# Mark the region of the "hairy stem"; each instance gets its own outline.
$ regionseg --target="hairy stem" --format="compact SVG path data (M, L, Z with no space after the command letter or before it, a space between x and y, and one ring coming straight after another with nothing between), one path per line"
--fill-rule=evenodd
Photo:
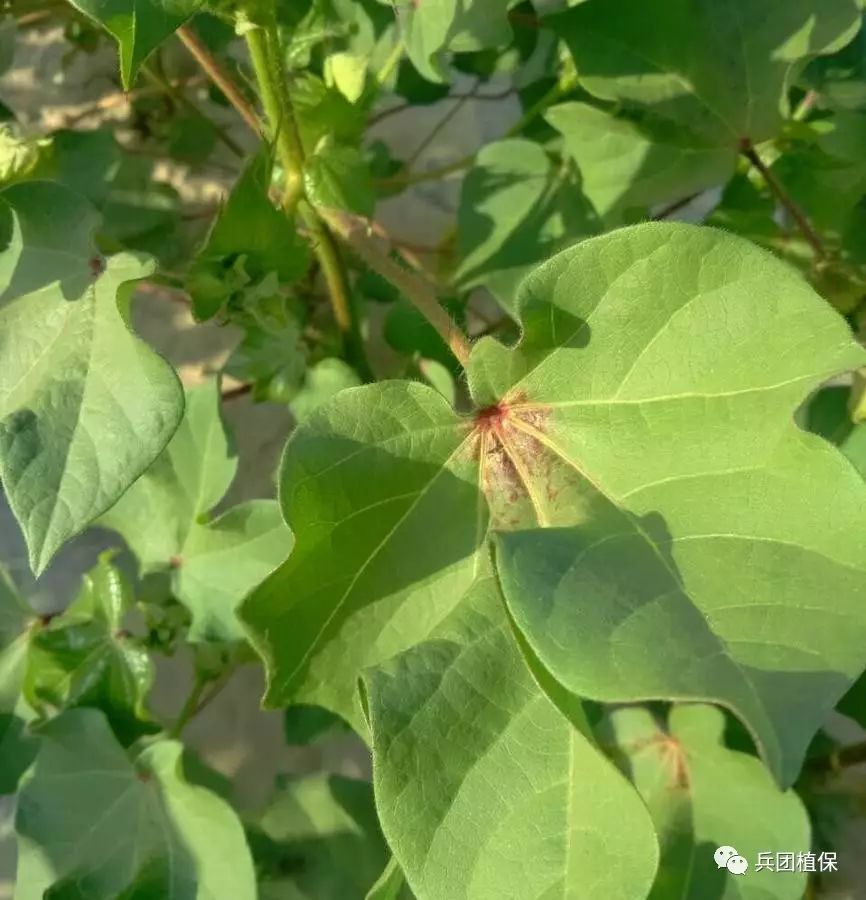
M812 248L818 261L824 259L826 255L822 240L812 226L803 210L785 189L751 144L747 144L741 149L743 154L761 175L778 201L788 212L805 239Z
M191 719L198 713L208 680L197 673L191 690L177 718L167 733L168 739L177 739Z
M177 35L211 80L221 91L251 129L257 134L261 134L261 126L253 108L230 74L222 65L193 31L187 26L181 26L177 31Z
M432 285L420 275L404 267L391 258L388 245L376 237L371 226L364 220L341 210L321 208L320 213L333 231L351 247L368 266L400 289L437 331L463 366L467 365L471 348L469 340L453 321L442 306Z
M268 124L269 136L274 143L277 154L284 171L285 181L283 204L287 211L293 212L303 194L303 176L304 152L287 89L279 49L276 28L260 28L256 27L246 33L246 40Z
M289 89L276 26L248 31L246 38L268 124L268 128L284 171L286 184L282 205L289 215L297 210L313 239L313 248L321 268L336 323L345 340L347 355L362 377L368 380L370 375L357 322L353 313L347 274L334 237L314 209L302 201L304 193L303 175L305 154Z
M177 105L185 107L195 116L210 125L218 139L237 157L243 157L244 153L243 149L222 126L212 120L191 100L186 95L181 88L172 84L170 80L164 77L149 64L145 64L141 71L152 83Z

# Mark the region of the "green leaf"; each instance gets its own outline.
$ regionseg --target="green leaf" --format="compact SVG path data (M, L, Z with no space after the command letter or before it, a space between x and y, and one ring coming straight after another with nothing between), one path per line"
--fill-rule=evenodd
M611 725L623 767L643 797L653 819L661 845L660 871L649 897L654 900L695 897L707 900L735 897L745 900L800 900L805 893L807 875L801 870L780 874L767 869L755 871L759 853L786 853L801 854L811 851L809 818L794 790L780 791L765 768L755 757L728 749L723 743L724 715L720 710L704 705L685 705L672 708L666 729L661 727L648 710L636 707L613 710ZM750 863L745 875L736 876L717 866L713 853L719 846L732 846Z
M308 361L308 353L303 337L303 319L298 306L279 294L274 279L267 279L259 288L247 292L242 312L233 317L233 321L244 329L244 337L224 366L224 372L241 381L253 382L253 395L256 400L272 400L280 403L294 396L303 383Z
M581 173L583 191L601 218L611 226L644 217L647 209L657 204L693 194L726 181L732 171L737 151L732 147L718 147L668 122L650 117L615 116L599 108L577 101L551 107L544 116L550 124L564 135L566 152L574 159Z
M852 40L841 49L830 55L816 58L809 63L803 73L802 83L820 93L822 102L839 109L866 109L866 30L861 26Z
M225 802L206 789L189 784L181 771L181 744L162 740L147 746L131 759L118 745L100 712L82 709L68 712L42 727L40 752L20 791L16 824L19 854L16 900L36 900L53 887L50 896L112 900L119 897L168 897L181 900L254 900L256 893L252 862L239 819ZM58 811L58 798L62 798L62 815Z
M192 16L202 4L202 0L69 0L79 11L104 28L115 38L119 46L121 81L125 90L130 89L141 66L152 52Z
M0 226L6 241L0 263L0 473L9 502L26 538L32 570L39 575L59 547L112 505L163 449L176 427L184 409L181 388L173 370L128 329L131 282L151 273L152 266L139 256L124 252L106 259L97 252L91 236L97 220L86 202L59 185L34 182L11 186L0 194Z
M29 705L44 714L50 710L82 706L97 707L105 713L119 740L128 745L143 733L159 730L146 708L146 698L153 683L154 669L147 650L122 627L125 615L132 606L131 588L124 576L110 561L110 554L104 554L91 572L85 575L81 592L67 609L31 636L24 690Z
M541 146L528 140L510 139L487 145L478 154L475 165L466 176L460 198L457 228L457 254L460 261L455 277L458 285L464 289L485 285L507 311L514 312L513 302L517 285L533 267L567 245L597 230L592 211L580 190L571 180L566 166L557 171Z
M503 610L493 578L480 579L454 617L443 624L432 639L391 660L366 678L374 757L374 784L381 825L414 893L426 900L486 900L493 897L632 898L646 896L656 870L657 846L650 818L634 791L595 747L579 703L573 711L575 725L548 699L526 667Z
M356 372L343 360L336 358L324 358L307 369L303 384L288 404L293 415L299 421L308 416L319 407L334 397L342 390L360 385L361 381Z
M0 128L0 185L4 186L11 183L30 177L39 164L40 159L45 152L47 142L43 139L30 139L20 136L17 131L11 125L3 124Z
M343 51L329 55L326 59L324 69L327 82L333 84L350 103L355 103L361 96L365 87L367 71L367 57Z
M575 531L555 529L500 536L497 559L508 604L533 649L556 678L578 695L613 701L651 697L713 699L733 709L750 728L775 774L786 784L794 778L812 734L863 665L861 646L864 576L856 536L863 513L864 485L835 450L793 425L792 415L805 393L835 373L863 361L846 327L790 268L749 245L717 232L670 225L646 225L582 244L540 268L522 287L524 313L548 316L551 297L566 324L545 327L545 342L528 341L513 357L491 343L475 350L491 398L518 397L516 432L528 435L542 458L527 472L542 524L556 524L554 513L564 501L584 505L585 522Z
M311 702L330 707L364 729L354 687L357 673L429 637L473 582L491 518L496 530L581 526L575 533L550 530L500 537L503 584L517 620L545 665L577 695L612 701L651 697L713 699L736 710L757 737L772 770L785 782L793 779L811 735L863 666L866 631L861 542L866 486L837 450L793 425L793 412L823 380L865 361L847 326L790 267L742 240L714 230L670 223L649 223L585 241L551 259L524 282L517 303L524 329L524 341L513 350L488 337L475 344L467 371L475 413L458 417L436 393L420 385L393 382L345 391L302 423L287 445L281 472L281 503L298 539L294 553L245 603L241 612L269 669L268 703Z
M352 104L335 88L328 87L322 80L308 72L300 73L293 79L292 100L303 144L308 153L312 153L321 139L328 137L338 144L359 145L366 123L365 111L359 106Z
M338 716L323 707L299 704L288 707L283 713L283 728L286 741L289 745L300 746L308 746L334 733L347 730L346 723Z
M219 390L215 380L188 391L186 416L165 451L114 507L103 516L99 523L120 533L139 559L143 573L171 571L173 593L192 613L189 641L232 641L244 637L233 611L240 599L284 558L291 546L291 537L282 520L275 500L254 500L235 507L213 519L208 516L226 492L237 470L237 460L219 412Z
M21 597L4 569L0 567L0 794L10 794L16 791L19 778L28 767L35 753L35 743L26 730L26 723L34 717L22 694L30 638L37 621L35 614Z
M366 896L365 900L408 900L412 897L405 883L405 878L395 857L391 857L376 883L371 887Z
M507 11L521 0L444 0L435 4L402 0L395 0L394 7L408 55L421 74L430 81L443 81L444 73L441 56L443 51L464 52L505 45L511 41L513 34L507 18Z
M304 167L304 181L307 199L314 205L347 210L366 216L372 215L375 204L375 197L368 167L360 151L357 147L336 144L326 138L307 160Z
M260 875L260 886L264 896L294 900L363 900L385 865L388 855L378 822L369 783L331 775L315 775L297 780L287 779L279 785L277 792L263 813L254 820L253 847L259 846L257 859Z
M271 182L271 161L263 151L253 158L241 174L215 220L206 242L194 261L187 278L186 286L192 298L197 319L209 319L222 309L236 293L236 287L227 276L232 269L240 265L245 277L244 283L259 282L273 272L281 285L287 285L299 279L307 270L310 258L308 245L298 234L290 220L272 204L268 194Z
M800 69L811 57L834 52L850 41L861 24L857 0L828 0L816 8L810 0L735 0L721 5L713 0L674 0L662 9L639 0L589 0L546 20L566 43L576 63L582 87L599 98L623 103L625 107L650 110L654 118L666 120L705 144L736 151L744 138L756 144L775 136L788 112L788 89Z

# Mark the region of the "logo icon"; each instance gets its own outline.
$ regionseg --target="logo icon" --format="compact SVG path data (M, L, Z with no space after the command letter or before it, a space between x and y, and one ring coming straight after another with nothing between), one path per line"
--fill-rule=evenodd
M740 855L734 847L728 845L724 845L717 848L714 854L714 858L718 868L726 868L732 875L742 875L748 870L748 863L746 859Z

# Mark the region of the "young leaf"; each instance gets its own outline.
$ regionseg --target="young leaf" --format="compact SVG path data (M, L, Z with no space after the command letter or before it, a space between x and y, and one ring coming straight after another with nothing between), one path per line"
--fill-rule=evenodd
M103 555L94 569L86 575L80 593L70 606L31 636L24 688L25 696L34 710L43 711L47 707L61 709L77 706L98 707L105 713L118 739L125 745L145 732L158 730L146 708L146 699L153 682L153 666L147 651L122 628L123 619L132 604L131 592L125 577L111 562L109 555Z
M20 791L16 821L19 855L16 900L38 900L51 888L51 896L69 896L64 889L89 900L113 900L118 897L165 897L174 900L254 900L256 893L252 862L239 819L225 802L206 789L189 784L182 773L180 744L170 740L152 743L130 759L113 736L101 712L81 709L70 711L42 726L40 752ZM58 798L62 798L62 814L58 814Z
M652 115L669 121L703 142L736 152L744 139L756 144L774 137L788 111L787 91L801 67L812 57L836 51L850 41L861 24L857 0L827 0L817 9L810 0L735 0L721 5L713 0L675 0L661 9L640 0L589 0L546 20L565 42L574 57L583 87L597 97L650 111Z
M517 285L532 268L568 244L597 231L594 215L580 190L572 181L566 167L556 172L548 155L539 144L523 139L510 139L487 145L480 152L462 187L457 226L457 251L460 262L455 278L461 288L467 289L480 285L486 286L506 310L514 312L513 302Z
M121 81L125 90L130 89L141 66L150 54L192 16L202 4L202 0L70 0L73 6L109 32L117 41L119 48Z
M502 607L494 578L481 577L457 612L430 639L390 661L366 678L373 743L375 793L382 827L414 893L426 900L486 900L493 897L619 898L626 900L646 896L654 877L658 851L652 823L637 795L595 746L578 703L573 711L575 726L544 694L526 667Z
M253 847L260 846L257 858L262 896L295 900L363 900L386 864L388 853L376 815L370 783L332 775L319 774L299 779L287 779L281 783L267 808L253 820Z
M336 144L326 139L307 160L304 170L304 183L308 199L315 205L348 210L366 216L371 216L376 202L368 167L360 151L357 147Z
M233 295L232 283L227 277L230 270L240 264L248 282L258 282L273 272L281 285L290 284L302 276L309 265L309 248L283 213L274 206L269 197L272 162L262 150L247 165L218 214L205 244L196 258L187 277L187 288L192 298L196 318L209 319L222 309Z
M723 744L724 714L710 706L684 705L671 709L667 730L662 729L647 709L635 707L618 709L611 712L611 724L624 769L642 796L652 816L661 845L660 870L650 896L651 900L672 900L687 897L715 900L732 896L765 900L801 900L808 875L794 868L797 855L811 851L809 818L794 790L780 791L761 762L748 754L730 750ZM717 866L713 854L716 847L731 845L750 863L746 874L736 876ZM771 870L756 871L758 853L793 853L791 870L781 875Z
M284 524L275 500L254 500L235 507L212 520L207 516L224 495L236 473L237 462L219 411L219 389L215 380L188 391L186 416L165 451L126 494L101 519L99 523L120 533L139 559L143 573L171 570L173 593L193 614L189 635L191 641L213 640L232 641L243 637L233 609L240 599L284 558L291 546L291 536Z
M124 252L106 259L99 254L90 237L97 221L88 204L67 189L48 183L34 182L11 186L0 194L0 227L5 245L0 258L0 477L13 511L24 533L34 573L40 574L58 548L114 503L161 451L179 423L183 407L182 389L172 369L131 332L128 324L131 289L128 283L148 275L153 268L139 256Z

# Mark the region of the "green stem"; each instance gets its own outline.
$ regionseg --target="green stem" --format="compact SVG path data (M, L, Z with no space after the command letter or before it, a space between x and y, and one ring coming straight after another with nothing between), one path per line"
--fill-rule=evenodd
M398 38L397 42L380 69L376 75L376 83L381 87L388 79L398 65L403 56L404 48L402 41Z
M343 210L321 208L320 212L332 230L373 270L399 289L403 295L409 299L435 329L463 367L467 366L472 344L441 305L435 289L426 279L404 267L391 258L390 247L382 245L382 241L376 238L370 225L366 221Z
M862 741L839 748L825 755L808 760L805 767L810 773L823 775L837 773L851 766L866 763L866 741Z
M402 172L378 181L381 187L406 187L416 184L440 179L454 173L470 167L475 163L478 153L477 151L462 158L439 167L421 172ZM576 77L568 77L555 85L527 110L505 134L502 139L507 139L518 135L554 102L576 86Z
M337 326L346 339L346 348L352 357L351 361L365 378L369 378L369 371L364 354L359 330L352 311L348 281L344 265L333 237L314 209L301 202L304 192L303 175L305 152L294 112L276 26L272 24L266 28L255 28L247 32L246 38L271 136L284 171L286 184L282 207L290 214L297 210L313 237L314 251L320 264Z
M821 238L812 226L804 211L787 191L771 170L763 161L757 151L751 143L744 143L741 152L745 157L763 177L770 190L790 215L806 241L812 248L817 260L823 260L827 255Z
M270 137L273 142L285 176L284 208L289 212L293 212L303 194L303 176L304 152L285 82L285 75L279 50L278 35L274 26L253 28L246 33L246 40L268 124Z
M181 26L177 31L177 36L213 83L216 85L254 133L258 135L262 129L253 108L230 74L189 26Z
M212 120L177 87L159 73L150 64L145 64L142 68L142 73L161 91L178 105L186 107L193 115L210 125L216 135L235 156L240 158L244 156L244 150L228 133L225 128Z
M191 719L196 715L199 710L203 695L209 680L197 673L191 690L176 720L167 733L168 739L177 739Z

